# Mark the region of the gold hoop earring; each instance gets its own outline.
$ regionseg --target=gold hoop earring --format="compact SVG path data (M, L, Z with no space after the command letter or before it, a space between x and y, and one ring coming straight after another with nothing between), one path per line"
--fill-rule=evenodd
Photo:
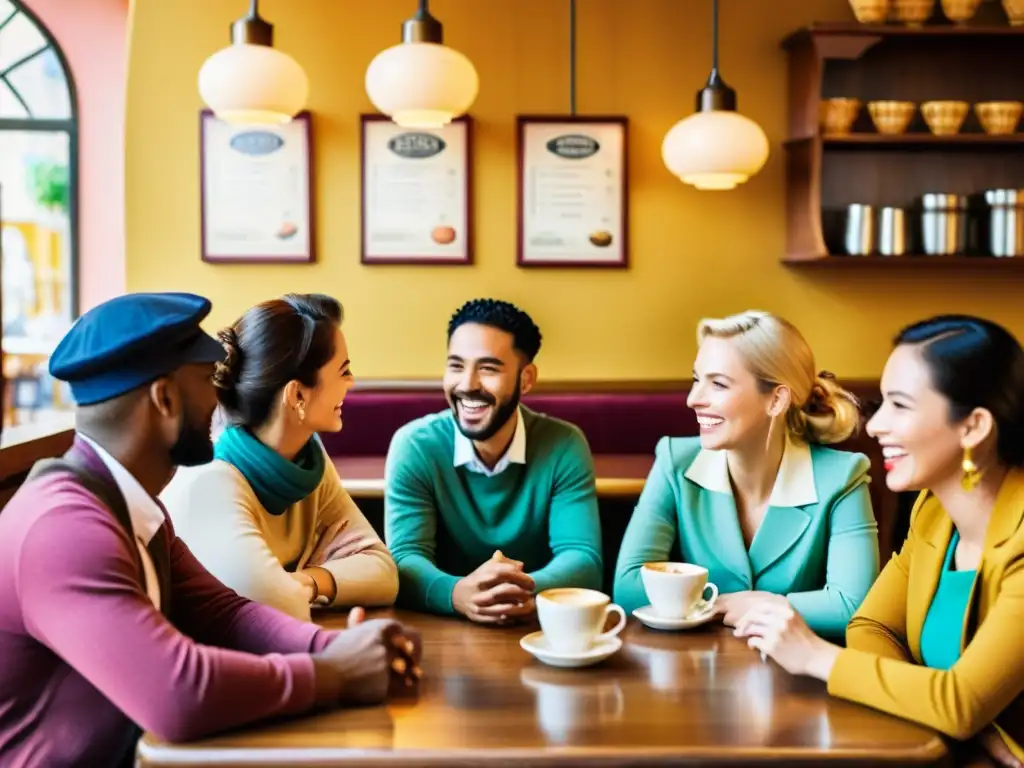
M979 483L982 477L983 473L974 462L972 456L972 449L969 447L965 447L963 453L963 457L961 465L963 473L961 480L961 486L966 491L972 491Z
M300 402L296 404L296 411L297 411L300 423L304 423L305 419L305 408L304 403Z
M769 453L771 449L771 441L775 423L776 423L776 416L772 416L766 441L766 453Z

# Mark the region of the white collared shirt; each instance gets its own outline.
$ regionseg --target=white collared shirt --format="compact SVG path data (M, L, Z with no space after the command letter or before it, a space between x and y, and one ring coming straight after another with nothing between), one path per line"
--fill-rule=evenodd
M78 437L95 451L110 472L125 500L145 575L145 584L147 595L159 611L160 597L159 583L154 564L148 550L148 546L155 534L165 521L164 511L131 473L103 448L90 438L78 432Z
M487 467L477 454L472 441L460 432L456 424L454 435L454 456L453 461L455 467L464 466L469 470L491 477L500 474L512 463L521 464L526 464L526 432L521 408L517 408L516 413L517 424L512 440L508 448L492 469Z
M798 507L817 503L818 499L814 478L813 464L809 445L791 439L787 436L786 445L768 504L777 507ZM727 460L727 452L701 449L684 474L686 478L710 491L733 495Z

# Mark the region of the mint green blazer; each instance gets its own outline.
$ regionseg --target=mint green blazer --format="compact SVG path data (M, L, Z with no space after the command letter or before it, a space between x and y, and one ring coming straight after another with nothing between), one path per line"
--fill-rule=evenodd
M655 462L627 528L617 562L614 584L614 600L628 612L648 604L640 573L643 563L669 560L672 553L680 553L683 561L704 566L722 594L751 590L759 590L784 595L817 633L839 638L879 573L878 532L868 489L870 463L864 455L790 441L786 447L765 516L748 549L743 539L724 452L702 450L698 438L662 438L656 446Z

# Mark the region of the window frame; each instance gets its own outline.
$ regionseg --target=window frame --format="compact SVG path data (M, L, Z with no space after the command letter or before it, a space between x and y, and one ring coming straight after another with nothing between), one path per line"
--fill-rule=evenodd
M0 39L5 27L21 14L34 25L46 43L34 52L16 61L0 72L0 77L30 117L22 118L10 118L0 117L0 133L11 131L53 133L65 133L68 138L68 202L69 262L68 269L70 318L72 322L79 317L80 300L79 161L79 121L80 115L76 83L66 55L56 39L39 17L21 0L7 0L14 9L6 18L0 19ZM31 110L15 84L7 76L36 57L44 54L48 50L52 50L62 70L68 90L70 113L68 118L31 118Z

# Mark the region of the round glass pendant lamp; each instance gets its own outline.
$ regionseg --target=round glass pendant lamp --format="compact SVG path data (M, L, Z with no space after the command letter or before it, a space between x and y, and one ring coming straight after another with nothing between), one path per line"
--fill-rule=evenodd
M378 111L389 116L397 125L409 128L439 128L468 111L475 100L479 87L478 75L471 61L463 54L443 44L443 29L441 23L429 13L427 0L420 0L419 8L413 17L402 23L402 42L379 53L371 62L366 72L365 85L368 96Z
M763 168L769 156L769 141L759 124L737 112L737 93L723 81L718 71L718 0L713 0L713 68L707 84L697 95L697 111L674 125L665 136L662 146L662 159L667 168L684 182L700 190L730 190L745 182Z
M309 82L304 70L294 59L273 47L273 27L258 15L258 0L251 0L248 16L234 22L231 27L232 44L209 57L199 71L198 84L201 98L219 118L227 122L243 124L280 124L288 122L305 107L309 92Z

